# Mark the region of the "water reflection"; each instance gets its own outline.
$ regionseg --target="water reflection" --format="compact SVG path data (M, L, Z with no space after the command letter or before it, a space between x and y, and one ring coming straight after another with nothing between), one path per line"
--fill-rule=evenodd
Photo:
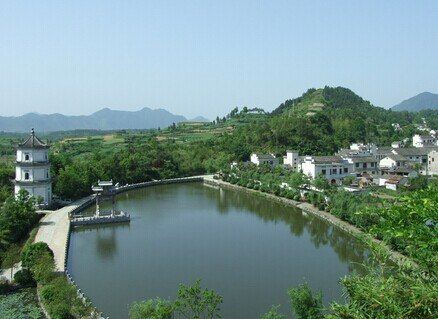
M288 311L286 289L306 281L315 289L323 292L326 303L341 298L339 279L350 271L361 271L360 263L366 259L368 253L359 242L344 232L311 215L303 214L301 210L256 195L224 189L216 189L197 183L157 186L117 195L117 208L131 213L132 219L130 224L110 225L103 227L86 227L75 229L70 240L68 267L74 279L104 314L114 319L128 318L127 305L136 300L159 297L173 298L179 283L190 283L201 277L204 285L217 291L224 296L223 318L257 318L273 304L283 304L283 311ZM87 210L92 213L93 206Z
M289 225L291 234L298 237L302 236L305 231L310 234L310 239L316 248L327 245L331 246L336 253L341 262L348 263L351 271L357 271L361 273L364 271L363 262L369 259L369 251L355 239L342 230L320 219L315 216L304 213L301 209L270 200L258 195L221 188L219 191L213 192L210 189L206 188L203 194L216 202L218 211L224 214L231 210L241 211L254 213L266 222L283 222Z

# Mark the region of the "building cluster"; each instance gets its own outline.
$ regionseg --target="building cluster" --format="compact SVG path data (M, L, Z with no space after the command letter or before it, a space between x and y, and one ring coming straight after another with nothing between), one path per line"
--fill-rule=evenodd
M285 168L302 173L313 179L319 176L323 176L332 184L343 184L344 179L348 177L358 186L379 185L391 189L396 189L401 185L408 185L410 179L416 177L420 174L425 175L438 175L438 146L435 138L418 135L413 135L413 147L405 147L406 141L390 147L380 147L374 144L352 143L349 148L342 149L334 156L316 156L310 155L302 156L296 151L287 151L282 164ZM272 154L261 154L253 153L249 161L257 165L266 164L272 167L280 165L280 161Z

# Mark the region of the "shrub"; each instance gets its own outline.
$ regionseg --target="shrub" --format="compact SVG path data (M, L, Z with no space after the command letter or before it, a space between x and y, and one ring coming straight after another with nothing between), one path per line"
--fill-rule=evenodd
M36 283L34 278L30 270L28 269L23 269L19 271L14 275L14 281L18 284L22 286L36 286Z
M323 310L322 301L322 297L319 293L315 298L312 294L311 290L307 284L299 285L298 288L291 289L288 291L289 297L290 295L292 309L296 315L298 319L322 319L323 315L322 310Z
M70 313L70 308L67 304L63 303L55 305L54 304L51 308L51 318L54 319L68 319L72 318L71 314Z
M71 312L72 306L77 300L76 291L74 287L69 284L64 276L59 276L54 279L48 284L44 286L41 290L41 295L47 310L53 319L64 319L71 318Z
M23 267L31 268L42 254L48 251L50 255L53 256L53 253L46 243L42 242L38 242L24 247L23 252L22 250L21 258Z
M165 300L159 299L155 299L153 300L149 300L142 302L136 302L132 304L130 308L129 315L131 319L142 319L146 318L163 319L171 319L173 314L173 306L171 302Z
M55 275L54 271L55 267L53 256L48 252L43 252L37 259L34 263L34 264L31 268L33 275L37 282L40 283L44 284L48 283L53 279Z

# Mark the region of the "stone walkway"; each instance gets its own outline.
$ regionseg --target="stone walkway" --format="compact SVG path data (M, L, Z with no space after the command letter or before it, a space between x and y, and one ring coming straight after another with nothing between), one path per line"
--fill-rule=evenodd
M63 272L65 268L65 264L67 253L67 242L70 229L69 214L71 212L91 199L91 197L86 197L60 209L52 212L48 214L41 219L38 232L35 238L35 242L46 242L54 253L55 267L55 271Z

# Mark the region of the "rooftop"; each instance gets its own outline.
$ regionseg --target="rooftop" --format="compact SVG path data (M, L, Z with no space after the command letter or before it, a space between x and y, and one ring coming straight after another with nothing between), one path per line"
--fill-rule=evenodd
M340 164L344 162L344 159L340 156L309 156L305 159L310 158L316 164L334 164L332 163Z
M395 161L407 161L407 158L401 155L397 154L389 154L387 157Z
M35 132L33 128L32 128L30 136L22 143L17 146L20 148L48 148L49 146L45 143L40 140L35 134Z
M401 148L395 149L392 151L399 155L408 156L416 156L427 155L430 151L434 150L438 150L438 147L432 147L417 147Z
M377 159L371 156L352 156L350 158L353 163L366 163L377 162Z

